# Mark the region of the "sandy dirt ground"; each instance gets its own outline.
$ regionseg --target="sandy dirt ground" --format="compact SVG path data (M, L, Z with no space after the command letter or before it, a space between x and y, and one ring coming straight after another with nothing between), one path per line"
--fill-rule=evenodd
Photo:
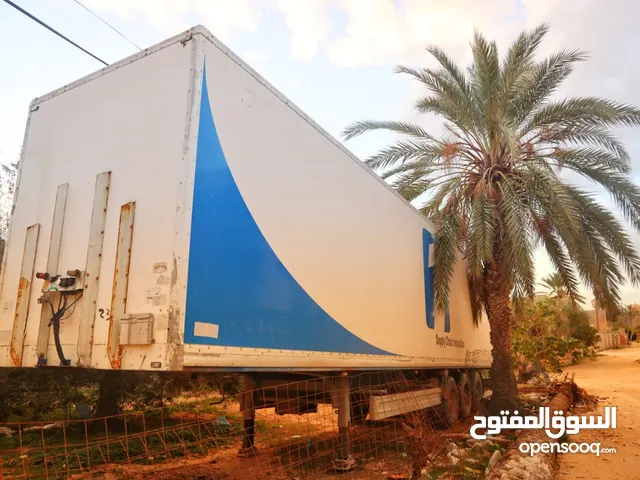
M613 430L586 430L570 437L569 442L601 443L601 448L616 448L616 453L597 456L591 453L561 454L559 458L559 466L558 479L564 480L583 479L606 479L635 480L640 479L640 345L636 344L630 347L601 352L595 359L586 360L578 365L569 367L564 371L570 374L574 373L576 383L590 394L601 397L596 415L601 415L604 405L617 406L617 428Z

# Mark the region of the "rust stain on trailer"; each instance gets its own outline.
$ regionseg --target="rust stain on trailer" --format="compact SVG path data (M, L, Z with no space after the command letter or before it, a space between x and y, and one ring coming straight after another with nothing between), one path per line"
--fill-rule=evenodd
M174 251L172 261L172 266L170 282L170 288L172 299L168 312L168 328L167 333L166 362L168 370L181 370L183 366L182 362L184 355L180 332L180 324L183 314L180 310L179 305L175 300L175 293L174 289L177 288L178 276L178 265L176 255Z
M118 236L118 243L116 253L109 320L107 351L109 359L112 369L120 369L122 360L122 345L119 344L120 326L119 322L121 317L126 313L126 308L128 288L128 280L130 268L131 254L131 248L133 233L133 223L135 211L135 202L130 202L121 206Z
M17 320L20 310L23 297L29 292L30 282L27 278L23 277L20 278L15 307L15 314L14 318ZM10 355L13 363L16 367L20 367L22 362L21 353L16 350L14 342L11 342L10 349Z
M26 329L28 319L32 279L34 274L35 260L37 249L40 228L40 224L35 224L28 227L26 231L19 284L15 305L15 310L11 343L10 354L12 361L15 366L21 366Z
M168 370L182 370L183 349L179 331L179 325L181 314L180 309L172 305L168 310L168 331L166 357L166 362Z
M122 345L118 345L116 349L115 355L111 356L110 357L109 361L110 359L111 368L115 370L117 370L121 369L122 359Z
M178 271L177 260L174 252L173 258L173 262L171 274L170 288L173 289L177 282L178 276Z

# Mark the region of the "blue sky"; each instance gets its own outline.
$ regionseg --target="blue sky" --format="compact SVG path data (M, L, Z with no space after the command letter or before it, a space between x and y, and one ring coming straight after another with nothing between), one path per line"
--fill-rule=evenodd
M563 48L585 48L591 55L590 61L580 66L559 94L566 95L599 95L640 106L640 67L635 60L640 39L640 7L624 0L461 0L81 0L86 5L144 49L196 24L203 24L336 138L351 121L369 118L417 121L430 129L440 128L437 119L416 117L410 105L419 92L413 84L391 72L397 63L421 66L430 62L423 48L428 42L440 45L458 61L468 61L468 44L475 26L505 47L520 30L548 20L552 29L543 47L544 53ZM18 159L30 100L101 68L100 64L0 1L0 163ZM138 50L71 0L13 0L107 62L114 62ZM347 143L348 147L362 159L393 139L386 134L375 134ZM621 137L627 141L636 165L640 165L640 142L635 131L620 131ZM539 274L549 273L550 267L544 256L539 256ZM633 289L625 289L623 301L640 301Z

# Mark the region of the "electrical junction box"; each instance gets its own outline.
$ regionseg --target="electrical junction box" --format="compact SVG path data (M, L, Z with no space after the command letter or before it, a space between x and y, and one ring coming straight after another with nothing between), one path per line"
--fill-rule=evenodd
M154 343L153 334L153 321L154 317L152 313L141 313L137 314L125 314L120 319L120 345L149 345Z
M78 293L84 290L85 276L85 272L77 270L66 271L66 276L61 274L51 275L47 273L37 273L36 278L41 279L45 281L45 285L42 290L42 292L76 292Z

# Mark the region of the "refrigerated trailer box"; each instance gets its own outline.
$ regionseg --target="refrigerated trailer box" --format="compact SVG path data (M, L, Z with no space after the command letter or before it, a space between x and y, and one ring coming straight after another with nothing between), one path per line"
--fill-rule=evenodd
M486 368L491 360L487 321L474 325L463 261L459 262L452 280L450 308L444 313L433 312L433 228L426 219L338 142L202 27L197 27L34 100L30 107L2 271L0 302L0 367L68 366L101 369L156 370L301 371Z

